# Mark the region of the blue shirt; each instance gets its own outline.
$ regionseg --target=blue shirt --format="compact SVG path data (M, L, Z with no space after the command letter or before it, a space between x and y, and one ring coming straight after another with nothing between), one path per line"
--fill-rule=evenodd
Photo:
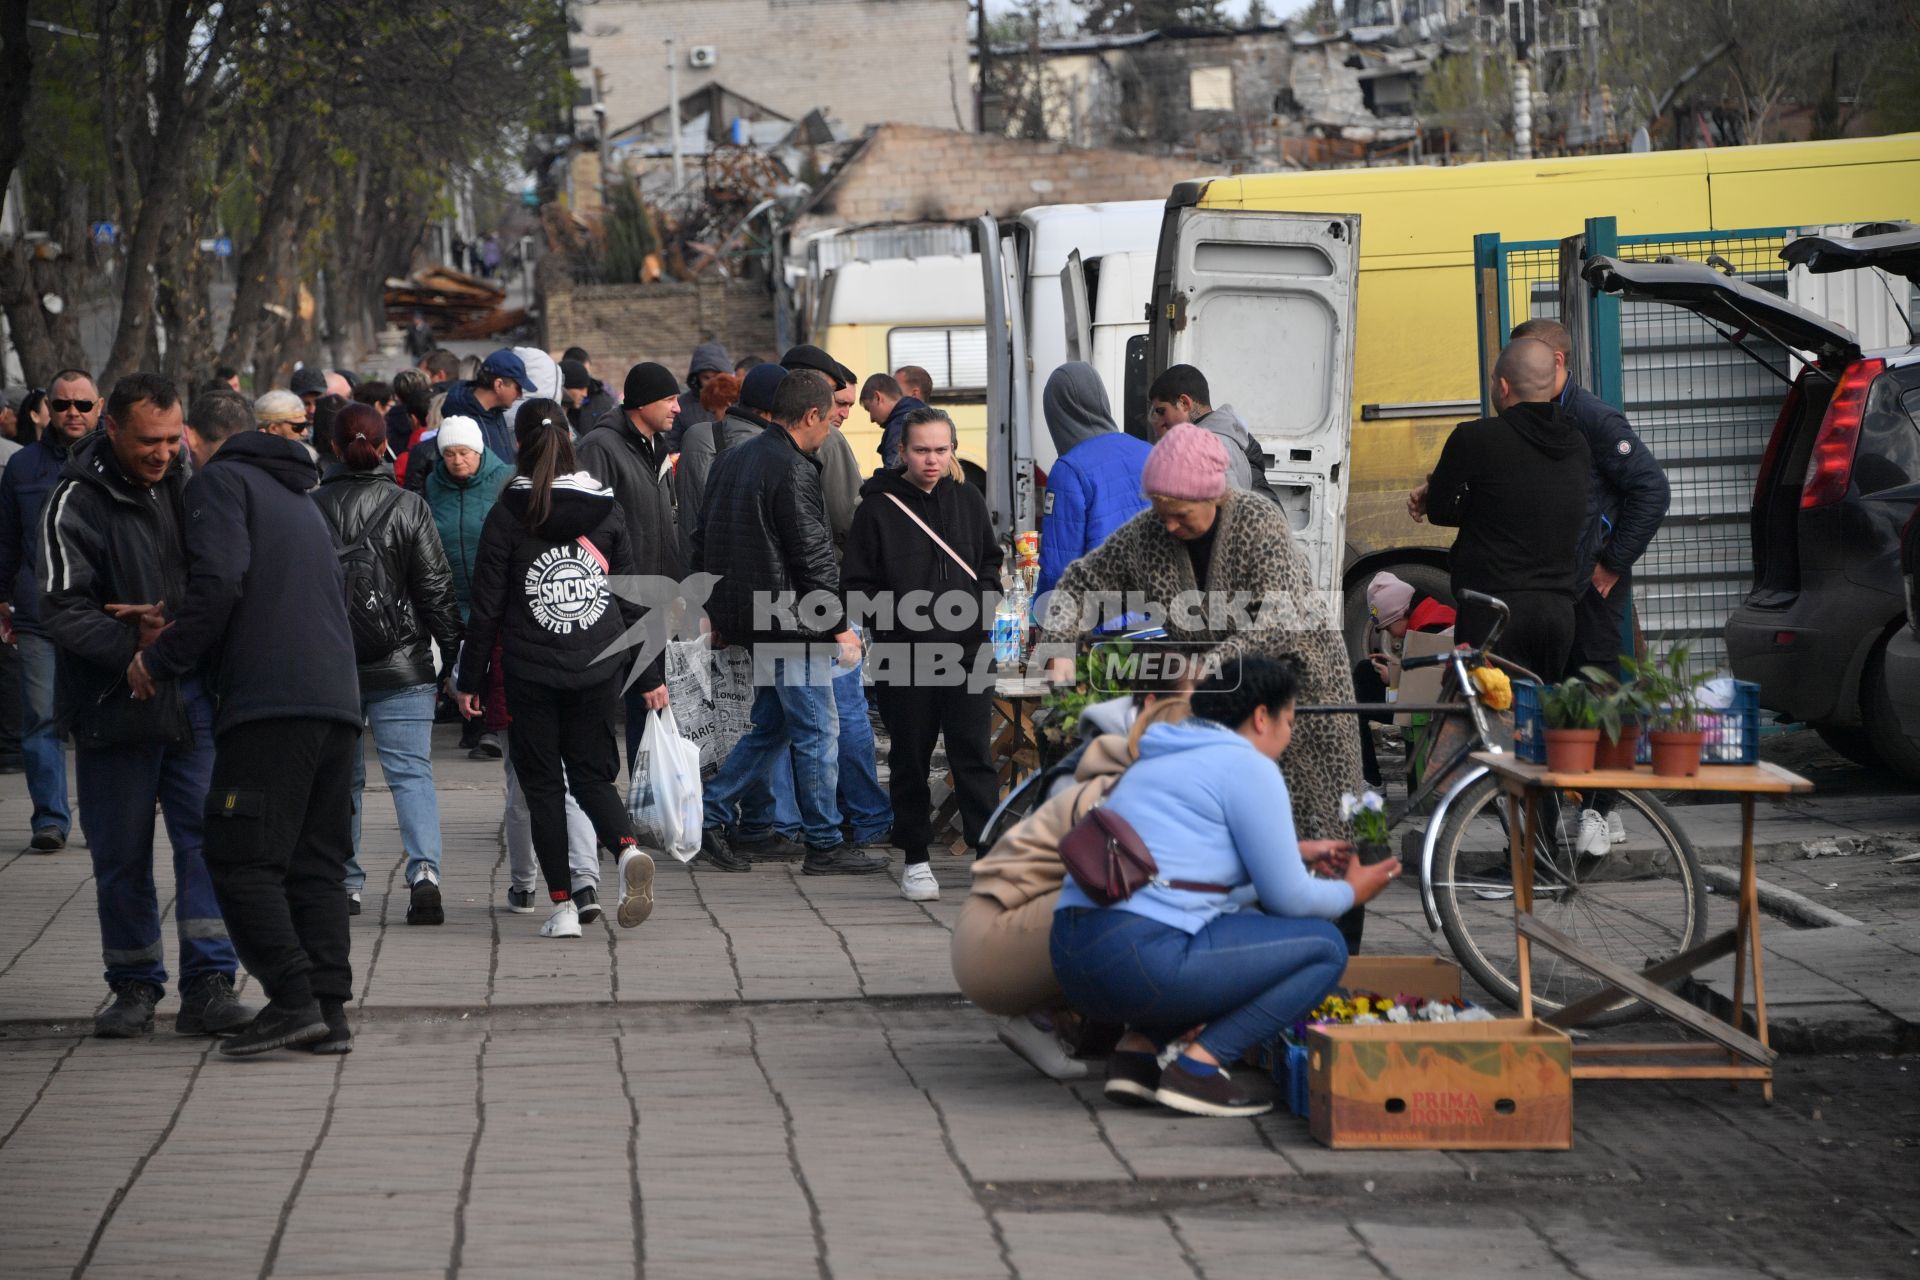
M1154 725L1141 738L1139 760L1126 771L1105 800L1109 810L1131 824L1155 859L1159 878L1229 886L1229 893L1202 893L1149 884L1111 909L1128 911L1194 935L1219 916L1256 903L1273 915L1335 919L1353 907L1353 891L1345 882L1314 877L1303 863L1292 819L1290 795L1279 768L1238 732L1198 717L1178 724ZM1096 906L1069 876L1055 909Z

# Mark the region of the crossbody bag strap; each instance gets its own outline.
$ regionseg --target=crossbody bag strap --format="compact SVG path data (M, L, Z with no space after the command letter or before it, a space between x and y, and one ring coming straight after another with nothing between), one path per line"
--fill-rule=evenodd
M599 567L603 574L610 572L610 565L608 560L592 541L582 534L574 540Z
M885 495L892 502L967 574L970 580L978 582L978 574L961 556L895 494L889 493Z

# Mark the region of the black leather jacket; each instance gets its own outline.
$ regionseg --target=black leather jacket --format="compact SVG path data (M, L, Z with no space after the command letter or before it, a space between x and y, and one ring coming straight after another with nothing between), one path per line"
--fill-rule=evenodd
M409 626L407 640L385 658L357 666L362 694L434 683L436 674L428 638L438 643L449 665L458 649L462 632L459 610L452 593L450 570L429 505L419 494L396 487L390 467L360 473L337 463L330 467L312 497L341 546L355 540L396 494L400 505L386 526L381 549L387 574L396 587L403 585Z
M756 438L722 452L710 472L699 526L693 537L694 568L721 576L706 606L714 627L729 643L824 641L845 628L841 577L821 484L822 463L800 450L784 426L774 422ZM756 597L760 597L760 621L768 625L755 626Z

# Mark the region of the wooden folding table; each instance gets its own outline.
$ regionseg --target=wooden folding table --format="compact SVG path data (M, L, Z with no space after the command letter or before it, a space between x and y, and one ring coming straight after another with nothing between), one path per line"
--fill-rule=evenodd
M1574 1078L1649 1079L1748 1079L1761 1081L1765 1098L1772 1101L1772 1064L1778 1053L1769 1048L1753 837L1755 797L1810 792L1812 783L1775 765L1705 766L1692 778L1657 777L1647 767L1563 775L1503 753L1476 753L1472 758L1492 771L1521 812L1521 821L1509 823L1522 1018L1533 1018L1531 946L1540 945L1606 981L1607 988L1546 1018L1550 1024L1570 1028L1609 1006L1623 993L1634 996L1664 1016L1707 1037L1708 1041L1574 1045ZM1737 925L1637 973L1593 952L1538 920L1533 913L1533 858L1540 798L1544 793L1571 790L1585 793L1634 790L1737 794L1741 805L1742 839ZM1717 1019L1666 989L1668 985L1730 954L1734 957L1731 1022ZM1626 1062L1621 1059L1726 1053L1727 1063ZM1743 1030L1746 969L1751 964L1754 1036ZM1674 812L1683 821L1684 807Z

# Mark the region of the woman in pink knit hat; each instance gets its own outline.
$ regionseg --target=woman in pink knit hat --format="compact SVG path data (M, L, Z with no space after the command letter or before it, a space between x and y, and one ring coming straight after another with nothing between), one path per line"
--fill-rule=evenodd
M1228 487L1228 459L1216 435L1183 423L1170 428L1154 447L1142 471L1142 490L1152 505L1067 569L1045 605L1041 642L1068 654L1107 619L1096 616L1101 598L1137 594L1163 612L1167 635L1190 651L1196 646L1221 660L1252 654L1292 661L1300 673L1299 702L1306 704L1352 703L1355 690L1344 641L1282 508L1263 494ZM1362 790L1359 734L1352 716L1302 716L1281 764L1292 797L1296 830L1302 840L1346 838L1340 796ZM1359 950L1361 920L1358 908L1340 924L1351 950ZM1052 669L1070 675L1071 659L1054 658Z

